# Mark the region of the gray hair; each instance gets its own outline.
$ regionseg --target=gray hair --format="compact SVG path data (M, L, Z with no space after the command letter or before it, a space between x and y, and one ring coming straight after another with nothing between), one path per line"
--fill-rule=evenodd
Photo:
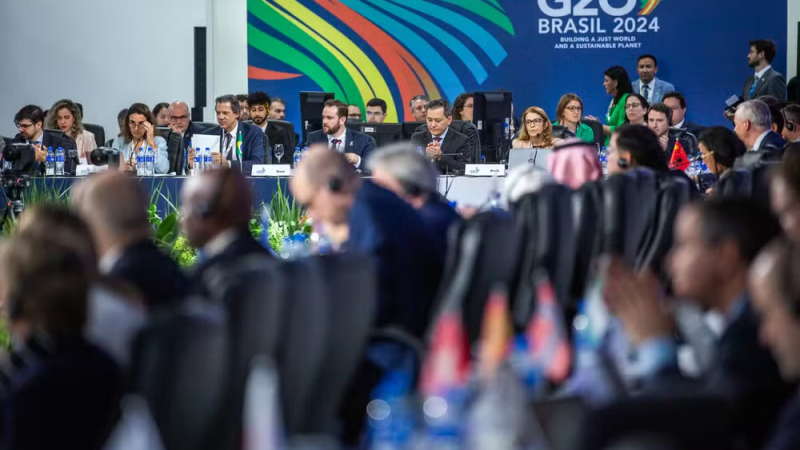
M750 100L743 103L737 107L736 114L740 119L750 121L754 127L765 129L771 128L772 120L769 106L764 102L760 100Z
M395 143L378 149L366 163L370 171L382 170L389 173L404 185L413 186L426 193L433 193L437 191L437 182L438 172L428 158L416 152L415 147L409 143Z
M506 177L504 187L503 196L503 200L506 205L510 205L516 202L522 197L527 194L538 192L546 185L555 183L554 179L550 173L538 167L531 165L523 165L510 170Z

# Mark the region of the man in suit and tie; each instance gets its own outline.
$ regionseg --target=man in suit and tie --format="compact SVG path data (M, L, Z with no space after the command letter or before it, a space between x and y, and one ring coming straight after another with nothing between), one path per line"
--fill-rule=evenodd
M241 111L240 104L236 96L232 95L224 95L216 99L216 115L219 126L206 131L203 134L220 136L220 153L212 153L212 163L217 166L239 168L244 174L249 175L253 164L263 164L265 154L264 143L264 133L256 126L240 121L239 116ZM241 156L237 150L237 140L240 133L242 137ZM224 160L225 164L219 164ZM192 161L189 162L191 169Z
M767 104L760 100L751 100L741 104L737 108L734 119L734 131L750 152L751 151L781 152L786 143L785 140L771 129L772 123L770 108Z
M640 77L639 79L633 82L633 88L634 92L645 97L650 105L661 102L665 93L676 90L671 83L658 79L656 75L658 71L657 60L655 56L647 54L639 57L637 63L637 71Z
M456 174L463 173L465 165L473 151L468 138L450 127L452 120L452 109L449 103L439 98L428 103L426 113L427 129L413 134L411 140L412 144L423 149L428 157L436 164L437 168L441 174Z
M307 147L316 144L324 144L330 149L342 154L351 165L361 172L366 172L366 161L375 149L376 143L373 137L353 130L348 130L345 125L348 119L348 107L345 103L338 100L332 99L324 103L322 119L322 129L309 133Z
M285 154L290 155L294 151L295 143L293 136L290 136L289 129L275 124L274 121L270 121L271 112L270 105L275 104L266 93L260 92L253 92L248 97L248 102L250 109L250 115L254 124L260 128L265 134L265 150L268 154L277 144L283 145ZM291 156L287 159L280 162L291 162ZM277 163L276 159L272 158L272 163ZM267 161L271 160L268 156Z
M108 171L82 181L73 188L71 201L81 217L85 220L93 235L100 258L99 267L100 272L131 285L139 290L148 308L155 309L169 307L184 299L190 293L188 280L174 260L159 250L151 239L152 229L148 216L148 199L136 179L120 171Z
M191 121L190 110L187 104L181 101L176 101L171 104L169 108L170 116L170 130L181 135L181 145L179 154L177 155L179 171L178 175L184 175L188 173L187 168L187 161L184 161L184 149L188 153L186 158L190 161L194 161L194 148L190 147L192 137L196 134L201 134L202 130Z
M75 150L77 147L74 140L68 138L62 133L45 133L43 123L45 115L41 108L35 105L26 105L15 115L14 120L19 132L13 139L13 143L27 143L33 145L35 156L35 161L32 169L32 176L45 176L47 149L51 148L54 154L59 146L65 151L65 173L73 173L75 161L67 157L66 152L70 149ZM20 166L17 170L23 170Z
M786 382L796 384L800 379L800 302L800 254L796 245L782 239L771 244L761 252L750 270L749 282L754 309L760 316L761 340L770 350L776 360L783 378ZM800 447L800 391L796 391L783 407L772 433L763 449L770 450L792 450Z
M613 261L605 279L604 297L636 349L635 359L640 363L642 385L645 393L698 392L725 397L731 402L750 448L760 448L770 430L788 391L774 358L759 340L759 322L750 299L747 282L749 270L758 253L781 232L779 222L761 202L744 198L717 198L684 206L675 224L675 242L668 261L667 269L675 295L723 316L726 322L713 347L714 356L698 378L688 378L678 370L676 346L672 333L672 318L663 303L658 279L653 275L634 274L621 259Z
M755 70L755 75L747 79L744 85L742 98L745 100L756 99L763 96L770 95L775 97L781 101L786 101L787 97L787 90L786 81L783 75L776 71L771 67L771 63L775 57L777 52L775 41L761 39L749 42L750 48L748 56L748 63L751 68Z
M672 110L672 128L684 130L698 138L700 134L705 128L704 126L697 124L686 119L687 106L685 97L679 92L675 91L671 91L664 94L662 102Z
M181 193L181 226L189 244L196 248L201 249L205 258L195 269L191 276L194 285L204 283L203 276L208 270L226 266L250 255L263 255L271 259L271 253L251 236L249 225L252 214L252 186L241 172L226 168L201 173L200 177L192 177L184 183Z

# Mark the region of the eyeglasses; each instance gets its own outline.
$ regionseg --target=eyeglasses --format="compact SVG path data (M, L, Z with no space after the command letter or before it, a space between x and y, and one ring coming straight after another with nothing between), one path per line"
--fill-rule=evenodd
M146 122L137 122L129 121L129 126L132 128L143 128Z
M15 123L16 128L21 129L27 129L34 126L34 124L33 123L27 124Z
M709 157L714 155L714 152L712 151L704 154L701 153L701 158L704 159L708 158Z
M171 120L177 121L181 121L186 120L190 117L187 115L184 115L180 116L171 116Z
M630 103L632 104L628 104L624 107L627 109L641 108L643 104L639 103Z
M582 107L578 106L568 106L564 108L572 112L578 112L582 111Z
M542 124L546 122L544 119L538 118L537 119L527 120L525 120L524 124L527 126L539 124Z

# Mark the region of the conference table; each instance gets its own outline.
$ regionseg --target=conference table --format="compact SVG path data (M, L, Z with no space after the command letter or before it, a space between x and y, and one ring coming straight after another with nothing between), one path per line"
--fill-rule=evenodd
M496 190L502 192L506 177L441 176L438 180L438 191L450 201L455 203L459 206L481 206L488 202L492 192ZM169 211L178 206L181 187L188 177L176 176L157 176L153 177L138 177L140 182L150 198L151 204L155 204L159 212ZM248 177L252 187L254 208L259 208L263 204L268 204L279 188L284 195L292 197L288 187L289 178L281 177ZM63 196L68 196L72 185L85 177L37 177L31 179L31 185L26 203L30 202L42 192L49 193L59 193Z

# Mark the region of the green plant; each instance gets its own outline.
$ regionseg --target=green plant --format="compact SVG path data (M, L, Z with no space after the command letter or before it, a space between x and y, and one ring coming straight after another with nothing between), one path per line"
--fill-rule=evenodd
M280 250L282 243L285 238L299 233L309 235L312 230L311 223L302 207L295 202L293 198L290 200L284 193L281 183L279 182L276 190L273 194L267 212L269 223L268 228L269 244L276 252ZM256 217L260 216L262 212L256 211ZM259 226L262 226L259 220L253 219L259 222ZM251 221L251 232L253 228Z

